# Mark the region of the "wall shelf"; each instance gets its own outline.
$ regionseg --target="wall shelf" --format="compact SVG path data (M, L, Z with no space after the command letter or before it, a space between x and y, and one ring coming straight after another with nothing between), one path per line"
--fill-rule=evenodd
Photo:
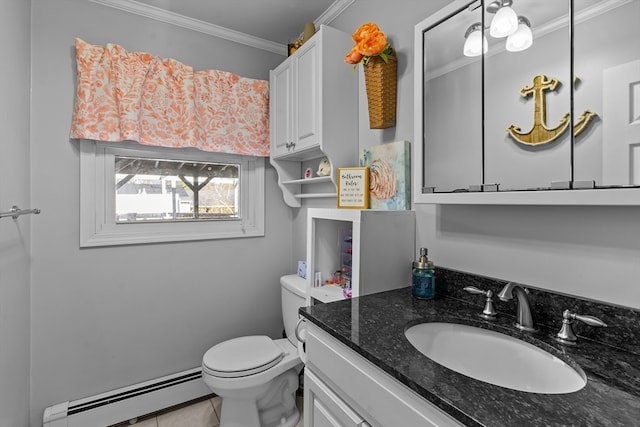
M339 286L333 285L324 285L317 287L311 287L309 290L309 296L314 299L325 303L330 302L339 301L345 298L343 294L343 288Z
M284 185L295 184L299 184L303 185L308 184L316 184L324 182L331 182L331 177L329 176L325 176L321 177L317 177L297 179L290 180L284 181L281 183Z
M337 197L337 193L298 193L300 194L295 194L294 197L301 199L323 198L335 198Z

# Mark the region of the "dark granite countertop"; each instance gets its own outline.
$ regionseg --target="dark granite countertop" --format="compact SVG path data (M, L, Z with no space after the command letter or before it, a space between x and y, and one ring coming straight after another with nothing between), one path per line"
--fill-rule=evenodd
M562 346L551 337L556 331L543 326L535 333L520 332L513 326L514 318L500 313L496 321L486 321L477 316L482 307L454 297L439 295L433 300L426 301L414 299L411 295L412 290L408 287L327 304L320 304L300 309L300 314L399 381L464 424L470 426L640 426L640 356L636 353L587 339L580 339L576 346ZM573 366L580 366L587 376L587 385L577 392L566 394L537 394L517 391L489 384L457 373L429 359L413 347L403 333L408 326L428 321L440 321L477 326L514 336L548 351Z

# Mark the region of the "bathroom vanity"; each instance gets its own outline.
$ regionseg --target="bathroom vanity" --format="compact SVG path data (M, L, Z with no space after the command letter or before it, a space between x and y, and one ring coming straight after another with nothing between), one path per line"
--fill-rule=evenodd
M463 425L431 403L423 400L355 352L349 349L315 324L311 323L307 325L307 338L306 345L308 356L305 373L305 427L332 426L372 426L376 425L391 426L458 426Z
M479 318L485 300L460 291L469 284L482 287L492 286L464 275L461 283L457 272L438 269L439 293L434 300L415 300L408 287L337 302L302 308L300 312L307 324L307 363L305 371L305 426L460 426L546 426L553 425L592 426L634 426L640 423L640 364L634 337L638 332L639 313L635 310L608 306L531 289L538 331L533 333L522 332L514 328L514 304L496 302L498 316L494 322ZM584 372L587 385L572 393L548 394L531 393L497 386L462 375L433 361L414 348L405 337L405 328L422 322L447 322L483 328L514 337L540 348ZM559 328L562 315L557 308L567 304L600 317L609 324L608 328L581 327L577 345L560 345L553 337ZM623 348L599 342L600 337L603 341L619 339L621 347L626 341L631 347ZM545 304L551 312L539 312Z

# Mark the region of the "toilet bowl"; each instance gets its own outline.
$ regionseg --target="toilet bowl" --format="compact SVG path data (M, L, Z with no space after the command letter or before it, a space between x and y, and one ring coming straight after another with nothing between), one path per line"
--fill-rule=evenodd
M235 338L219 343L208 350L203 357L202 366L203 380L212 391L222 398L222 406L220 427L294 427L298 421L300 416L295 403L295 393L298 388L299 376L303 364L298 354L297 343L294 331L298 316L298 308L305 305L305 280L295 275L281 277L282 311L287 338L275 340L263 335L247 336Z

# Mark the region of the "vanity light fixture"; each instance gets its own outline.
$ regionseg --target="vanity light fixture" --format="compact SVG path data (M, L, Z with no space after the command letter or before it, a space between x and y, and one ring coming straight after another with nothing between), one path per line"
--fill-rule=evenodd
M532 46L533 40L530 21L525 16L518 16L511 7L513 0L495 0L486 7L486 11L495 15L488 30L491 36L497 38L507 37L506 44L506 50L513 52L517 52L522 51ZM476 22L466 29L465 36L465 43L463 49L463 55L470 57L475 57L487 52L488 45L484 30L480 22Z
M487 5L487 12L495 14L490 26L490 35L495 38L499 38L506 37L514 33L518 30L518 16L515 11L511 8L512 0L497 0Z
M464 55L470 57L475 57L487 52L488 48L488 43L483 31L482 30L482 24L479 22L473 24L466 30L465 35L465 41L464 45L463 50Z
M531 46L533 42L533 38L531 29L531 25L529 21L526 17L520 16L518 18L518 28L516 32L508 36L506 43L506 50L513 52L523 51Z

